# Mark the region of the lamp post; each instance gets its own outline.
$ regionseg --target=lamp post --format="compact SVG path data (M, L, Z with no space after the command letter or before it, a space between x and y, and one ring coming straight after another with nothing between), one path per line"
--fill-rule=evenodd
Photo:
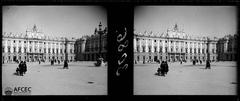
M67 48L68 40L69 39L65 38L65 60L68 61L68 57Z
M102 29L102 25L100 21L98 33L99 35L99 58L103 56L101 56L102 42L102 37L103 33L104 33Z
M210 47L210 42L211 42L208 36L207 39L207 55L206 68L207 70L209 68L210 70L210 49L209 51Z

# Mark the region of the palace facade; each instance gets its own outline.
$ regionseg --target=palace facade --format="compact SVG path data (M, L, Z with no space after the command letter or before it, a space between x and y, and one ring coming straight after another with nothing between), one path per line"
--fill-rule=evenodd
M99 58L99 54L105 59L103 60L107 60L107 27L106 27L103 29L101 28L102 26L100 22L98 30L97 28L96 28L93 35L88 35L84 36L81 38L76 40L75 45L76 60L79 61L95 61ZM100 33L101 35L101 45L100 44ZM100 48L100 46L101 47L101 51Z
M221 61L237 61L237 43L238 35L236 34L234 35L227 35L224 37L219 39L217 44L218 56L218 60Z
M67 58L67 60L72 61L74 61L75 54L74 53L74 46L75 40L74 38L70 39L69 39L62 37L52 37L44 35L43 32L39 31L39 30L35 24L32 29L26 29L26 33L8 33L4 32L2 35L2 58L3 62L4 62L25 61L32 62L41 60L42 61L58 60L63 61Z
M209 59L213 61L217 60L217 52L216 54L217 48L217 38L209 39L206 37L200 37L194 38L186 34L183 30L179 29L178 25L176 24L172 27L174 28L169 29L165 32L160 34L158 33L154 34L153 32L146 32L142 33L134 32L134 58L135 62L138 62L143 63L143 61L147 62L162 61L162 60L167 61L186 61L199 60L206 61L207 59L207 47L209 47L209 51L210 55Z

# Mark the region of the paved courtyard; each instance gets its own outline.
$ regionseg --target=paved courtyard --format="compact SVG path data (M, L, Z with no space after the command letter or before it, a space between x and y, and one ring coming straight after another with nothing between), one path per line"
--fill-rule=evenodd
M14 75L14 73L18 65L19 64L3 64L2 67L2 94L4 94L4 88L9 87L13 88L14 87L32 87L31 91L31 95L106 95L107 93L107 66L95 67L93 63L95 62L72 62L74 63L69 63L69 69L62 69L64 63L58 64L53 65L55 66L51 66L50 63L43 63L39 65L38 63L27 63L28 69L27 73L23 76L18 76Z
M237 80L237 69L236 62L215 62L211 63L211 69L204 69L205 67L205 63L201 64L198 64L194 66L190 63L186 63L180 64L179 62L177 63L169 63L169 70L168 74L164 77L163 76L159 76L153 75L157 72L156 71L159 66L159 64L138 64L134 65L134 94L137 95L234 95L236 94Z

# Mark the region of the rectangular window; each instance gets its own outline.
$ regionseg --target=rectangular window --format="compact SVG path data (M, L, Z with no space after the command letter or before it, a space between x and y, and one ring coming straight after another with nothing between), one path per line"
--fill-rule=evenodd
M8 47L8 51L10 54L10 47Z
M137 52L140 52L139 47L138 45L137 48Z
M19 47L19 51L17 52L21 53L21 47Z
M15 48L14 46L13 51L16 52L16 47Z

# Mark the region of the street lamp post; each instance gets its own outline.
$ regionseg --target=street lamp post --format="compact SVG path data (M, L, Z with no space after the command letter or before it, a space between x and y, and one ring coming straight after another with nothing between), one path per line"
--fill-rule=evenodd
M99 35L99 58L103 56L101 56L102 42L102 37L103 33L104 33L102 29L102 25L100 21L98 33Z
M210 49L209 51L210 47L210 42L211 42L208 36L207 39L207 55L206 68L207 70L209 68L210 70Z
M68 57L67 48L68 40L69 39L65 38L65 60L68 61Z

